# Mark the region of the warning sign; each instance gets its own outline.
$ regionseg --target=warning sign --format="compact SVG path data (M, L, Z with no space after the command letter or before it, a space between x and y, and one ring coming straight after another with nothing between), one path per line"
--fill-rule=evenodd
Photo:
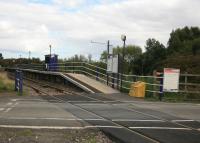
M164 70L164 76L163 87L163 91L168 92L178 92L179 88L179 81L180 73L180 69L166 68Z

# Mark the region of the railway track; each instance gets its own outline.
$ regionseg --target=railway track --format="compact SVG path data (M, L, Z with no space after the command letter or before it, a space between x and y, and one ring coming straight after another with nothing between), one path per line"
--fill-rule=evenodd
M99 115L95 113L85 109L80 106L76 104L76 105L63 99L64 98L60 98L60 96L51 95L46 91L45 91L41 88L45 87L43 86L53 88L61 92L66 95L66 94L82 96L86 98L94 100L98 102L105 103L107 102L98 99L92 98L88 96L84 95L83 94L72 91L67 91L63 89L47 84L40 83L36 81L32 80L31 81L35 83L36 83L42 87L40 88L37 87L39 86L36 86L25 83L25 85L31 88L37 92L37 93L44 94L40 96L48 96L49 99L47 100L57 100L58 102L67 103L75 107L92 115L94 115L105 121L122 129L124 129L132 134L135 134L141 137L146 139L147 140L152 143L158 143L160 142L156 140L141 133L130 129L127 127L117 123L109 119ZM111 136L112 139L113 137L115 141L117 141L124 142L124 141L117 137L112 136L109 132L109 136ZM104 132L104 130L99 127L101 131L102 130L104 133L108 134L107 132Z
M70 101L66 98L65 97L69 96L69 95L74 96L84 97L84 98L94 102L103 103L111 105L116 102L120 103L119 102L118 100L111 101L108 99L110 101L105 101L105 98L104 100L93 98L89 96L88 96L84 93L79 93L75 91L72 91L66 90L62 88L51 85L52 84L41 83L37 81L32 80L28 80L37 84L35 85L31 84L33 85L27 84L27 86L28 86L35 90L37 92L42 94L46 96L46 100L55 100L59 102L70 104L70 105L90 114L100 118L101 119L102 119L108 123L113 125L119 128L119 129L123 129L125 132L130 134L139 136L150 142L156 143L161 142L155 138L153 138L139 131L133 130L124 125L114 121L110 119L100 115L94 112L95 111L88 110L82 107L81 106ZM145 115L146 116L152 117L159 120L163 120L164 122L168 122L172 123L171 121L163 119L154 115L143 113L134 109L128 109L130 108L121 107L123 108L130 111ZM48 87L49 88L54 89L61 93L64 96L62 96L50 95L47 90L46 92L44 89L44 87ZM102 131L110 136L116 140L118 140L121 142L126 142L120 138L117 137L112 135L106 131L105 132L105 128L98 127L102 130ZM183 125L185 124L177 123L173 122L173 124L178 125L191 130L197 130L189 126ZM124 102L120 102L121 103L123 103ZM75 102L77 103L77 101Z

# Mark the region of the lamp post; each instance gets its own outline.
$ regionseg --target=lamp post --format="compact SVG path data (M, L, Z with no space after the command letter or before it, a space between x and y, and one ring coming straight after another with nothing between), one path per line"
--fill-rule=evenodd
M51 55L51 47L53 46L49 45L50 49L50 57Z
M123 82L122 81L124 66L124 60L125 52L125 48L126 42L125 44L126 40L126 35L121 35L121 39L123 42L123 46L122 57L121 70L121 91L123 89L122 86Z
M31 62L31 57L30 59L31 55L31 51L29 51L29 56L28 61L30 65Z

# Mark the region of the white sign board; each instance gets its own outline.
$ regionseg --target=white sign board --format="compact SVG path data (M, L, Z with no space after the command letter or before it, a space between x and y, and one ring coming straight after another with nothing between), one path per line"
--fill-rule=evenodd
M113 62L112 71L114 73L118 73L118 55L116 55L115 57L114 55L112 62Z
M112 57L108 57L107 60L107 72L112 72Z
M179 81L180 73L180 69L166 68L164 70L164 76L163 87L163 91L168 92L178 92L179 88Z
M114 56L109 56L107 60L107 72L110 73L118 73L118 55L116 56L112 57Z

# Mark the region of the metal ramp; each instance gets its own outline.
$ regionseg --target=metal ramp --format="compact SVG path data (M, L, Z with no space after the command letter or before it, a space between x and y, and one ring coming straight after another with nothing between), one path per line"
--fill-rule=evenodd
M116 93L120 93L119 91L112 88L106 85L105 84L98 81L96 81L96 80L82 74L70 73L65 73L65 75L73 79L83 85L87 87L93 91L97 93L111 94Z

